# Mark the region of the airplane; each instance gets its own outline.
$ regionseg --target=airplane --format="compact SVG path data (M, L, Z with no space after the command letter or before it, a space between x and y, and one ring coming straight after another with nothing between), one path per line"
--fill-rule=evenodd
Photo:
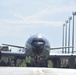
M1 57L6 57L10 58L8 57L12 58L16 58L16 60L19 59L25 59L25 57L29 55L29 57L30 55L33 60L31 60L33 65L31 66L40 67L46 67L49 65L47 64L48 60L52 60L54 64L55 68L56 67L58 62L61 58L65 58L70 59L71 55L72 56L76 57L76 55L74 54L51 54L50 56L50 50L62 49L67 48L71 48L74 46L71 46L67 47L69 46L63 47L56 47L54 48L50 47L50 43L49 42L44 36L40 34L35 34L37 35L31 35L33 36L29 37L25 45L25 47L21 46L6 44L2 44L2 45L14 47L21 48L25 50L24 52L12 52L8 51L10 52L6 51L1 51ZM39 63L38 63L37 59L38 61L38 56L40 58L39 61ZM71 59L72 61L76 60L74 59L75 60ZM43 61L44 58L44 61L46 61L46 62L44 62ZM76 62L72 63L74 64Z

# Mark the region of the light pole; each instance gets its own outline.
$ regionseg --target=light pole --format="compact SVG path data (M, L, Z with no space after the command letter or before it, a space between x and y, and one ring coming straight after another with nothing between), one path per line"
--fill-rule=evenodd
M65 24L63 24L63 32L62 41L62 45L64 48L64 30ZM64 53L64 49L62 49L62 53Z
M72 20L72 17L69 17L69 24L68 35L68 46L70 46L70 20ZM70 53L70 48L68 48L68 53Z
M71 13L73 14L73 22L72 33L72 47L73 45L72 49L72 53L74 53L74 17L76 14L76 12Z
M68 21L66 21L66 25L65 34L65 47L67 46L67 25ZM65 54L67 52L66 49L66 47L65 50Z

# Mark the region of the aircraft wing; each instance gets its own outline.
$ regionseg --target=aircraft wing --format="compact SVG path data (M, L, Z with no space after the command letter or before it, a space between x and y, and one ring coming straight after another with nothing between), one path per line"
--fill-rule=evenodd
M73 53L67 54L69 53L64 54L60 53L50 53L49 58L49 59L58 58L65 59L69 59L72 55L75 59L76 58L76 54L71 54Z
M14 58L14 57L17 58L22 59L23 57L23 60L26 56L25 52L11 52L5 51L1 51L1 57L3 57Z
M16 52L4 51L2 49L1 53L2 57L9 57L13 58L11 57L21 58L25 58L26 54L25 56L25 52ZM4 45L8 47L9 46L18 48L22 48L26 50L26 48L22 46L19 46L7 44L1 44Z
M61 59L66 58L67 59L71 57L72 56L76 58L76 54L68 53L70 54L66 53L67 54L59 53L50 53L49 57L50 59L54 58L58 58L56 57L61 58L63 58ZM67 46L65 47L60 47L50 48L50 50L54 50L61 49L69 48L73 48L75 46Z
M6 44L2 44L2 45L14 47L20 48L24 48L25 50L25 47L21 46L14 45Z
M71 48L75 46L67 46L65 47L58 47L50 48L50 50L62 49L67 48Z
M55 50L60 49L69 48L73 48L75 46L71 46L61 47L52 47L50 48L45 46L45 49L48 50Z

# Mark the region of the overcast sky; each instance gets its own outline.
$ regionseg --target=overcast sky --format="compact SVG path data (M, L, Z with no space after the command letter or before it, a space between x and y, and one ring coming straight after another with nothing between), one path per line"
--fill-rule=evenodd
M63 46L62 45L62 32L63 26L62 26L69 17L72 16L72 12L76 11L76 0L52 0L54 1L50 0L0 0L0 46L3 43L5 43L19 45L25 46L25 43L30 36L39 33L37 34L42 34L47 38L51 45L51 47ZM72 19L71 21L71 34L72 32ZM75 34L76 32L76 22L75 23ZM76 41L76 33L75 35L75 43ZM74 20L76 21L76 19Z

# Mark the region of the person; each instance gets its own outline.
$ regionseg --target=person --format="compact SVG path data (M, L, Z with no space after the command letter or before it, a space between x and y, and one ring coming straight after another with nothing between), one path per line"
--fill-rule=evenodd
M40 56L36 54L35 59L34 57L35 62L35 66L38 67L39 67L40 63Z
M29 67L30 67L31 63L31 57L28 55L27 55L25 60L26 62L26 66Z

